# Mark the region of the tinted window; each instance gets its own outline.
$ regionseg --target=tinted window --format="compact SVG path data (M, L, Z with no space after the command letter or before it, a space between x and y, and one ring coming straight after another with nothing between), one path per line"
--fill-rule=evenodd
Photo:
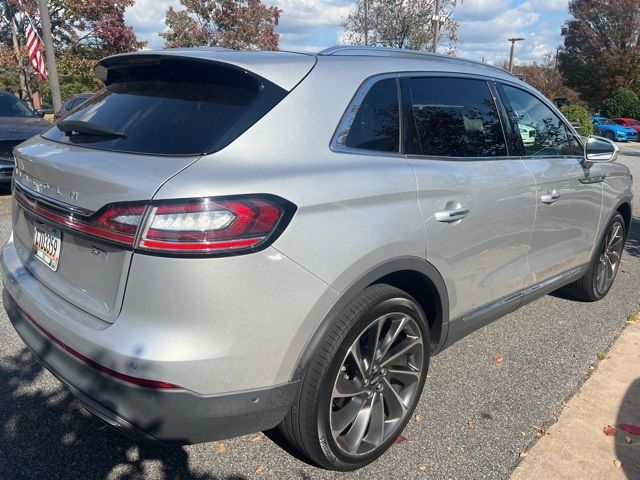
M345 142L347 147L388 152L399 152L399 111L397 85L395 79L386 79L378 82L368 91L355 116Z
M238 69L207 62L162 59L144 63L115 66L109 72L105 90L82 104L64 120L85 121L124 133L125 137L98 136L66 134L54 126L44 134L45 138L61 142L79 144L90 147L129 152L155 154L194 155L216 151L227 145L259 119L287 93L283 89Z
M547 106L534 96L520 89L505 85L503 88L509 104L513 120L516 124L524 149L526 156L572 155L572 150L569 141L567 129L561 119Z
M33 117L34 113L29 109L30 108L12 94L5 92L0 92L0 117Z
M414 78L410 80L412 113L414 124L413 132L409 132L407 146L408 153L436 156L453 157L493 157L507 154L503 131L495 104L487 83L480 80L445 78Z

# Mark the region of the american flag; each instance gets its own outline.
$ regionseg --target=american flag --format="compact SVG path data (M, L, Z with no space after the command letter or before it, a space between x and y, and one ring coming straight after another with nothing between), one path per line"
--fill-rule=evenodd
M40 77L44 80L46 80L48 75L44 58L40 51L41 43L39 36L37 33L30 20L28 20L28 25L26 31L27 46L30 62L33 68Z

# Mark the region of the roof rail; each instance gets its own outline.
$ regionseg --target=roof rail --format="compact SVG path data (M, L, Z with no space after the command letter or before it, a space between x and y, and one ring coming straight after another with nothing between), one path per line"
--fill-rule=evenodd
M374 56L380 56L402 58L410 58L426 60L429 59L444 59L483 65L489 68L497 69L510 75L515 76L510 72L498 67L474 60L429 52L412 49L355 45L337 45L325 49L317 53L317 55L326 56L346 56L351 55Z

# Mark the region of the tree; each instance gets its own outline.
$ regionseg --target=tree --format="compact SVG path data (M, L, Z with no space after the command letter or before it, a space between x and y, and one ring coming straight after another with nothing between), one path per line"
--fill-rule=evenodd
M514 74L537 89L551 100L561 99L569 101L571 103L581 103L578 93L566 86L562 74L557 70L554 59L550 53L547 52L542 63L533 62L529 64L514 66L513 71ZM508 62L505 61L503 65L504 70L508 68Z
M421 49L430 49L434 35L434 23L430 20L435 13L436 0L358 0L343 25L347 42L358 45L366 45L387 47ZM462 1L458 0L440 0L440 16L444 18L440 28L440 43L446 46L448 53L454 53L457 41L458 24L453 20L453 10Z
M581 135L586 136L590 136L593 132L593 127L589 113L584 107L574 104L566 104L561 107L560 110L567 119L572 122L576 122L578 125L578 130Z
M134 0L48 0L56 55L63 96L97 89L101 85L93 73L93 68L97 60L108 55L138 50L147 44L137 39L131 27L125 26L124 15L126 8L134 4ZM35 76L27 60L25 34L27 17L24 13L30 16L36 29L40 32L39 14L37 0L3 0L0 4L0 81L15 92L22 91L22 98L29 98L31 92L38 91L47 96L49 89L48 84ZM20 43L17 52L13 47L12 23L15 19L17 26L16 40Z
M281 10L274 6L266 6L259 0L179 0L184 9L179 10L169 7L166 13L165 22L169 29L159 34L165 39L164 46L168 48L202 46L215 46L243 50L277 50L279 43L279 34L275 32L275 28L278 24Z
M562 31L564 46L559 53L559 66L568 86L578 91L583 99L588 102L595 108L616 89L621 87L639 89L640 69L640 10L637 0L570 0L569 11L573 17L566 21Z
M603 103L602 114L608 117L613 118L621 117L626 118L636 118L640 117L640 99L636 93L627 89L618 89L608 98Z

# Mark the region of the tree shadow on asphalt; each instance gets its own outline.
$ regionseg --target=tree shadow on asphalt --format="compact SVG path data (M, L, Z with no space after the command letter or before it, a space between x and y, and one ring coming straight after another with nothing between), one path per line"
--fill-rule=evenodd
M17 480L38 478L57 479L102 479L108 477L122 479L144 478L148 473L145 467L153 467L159 478L176 479L216 480L221 478L211 474L195 472L190 469L187 452L183 448L165 446L151 442L133 440L113 430L85 411L61 383L52 390L37 388L37 380L46 371L37 359L26 347L18 354L0 358L0 450L2 457L0 464L0 478ZM245 480L243 476L227 476L226 480Z
M640 444L638 441L639 436L629 435L632 440L632 444L627 444L625 438L626 434L623 430L622 435L617 435L615 445L616 455L617 459L621 461L623 471L628 479L636 479L640 478ZM622 401L616 421L616 425L625 424L640 426L640 378L634 381L628 389Z

